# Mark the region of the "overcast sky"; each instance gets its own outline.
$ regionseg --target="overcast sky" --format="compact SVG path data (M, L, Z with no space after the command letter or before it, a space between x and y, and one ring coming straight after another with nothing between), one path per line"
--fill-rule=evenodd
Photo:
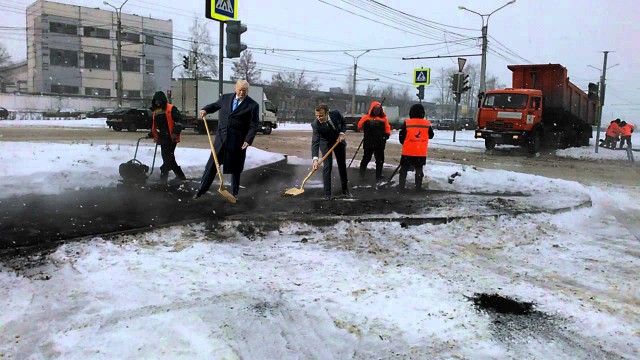
M433 81L440 76L440 69L457 66L456 58L417 60L402 60L402 57L464 55L479 54L482 21L479 15L457 9L461 5L482 14L490 13L505 4L506 0L471 1L467 0L402 1L332 0L239 0L239 19L249 28L242 38L252 51L265 80L278 71L306 71L321 83L321 91L333 86L345 87L347 75L353 72L354 59L342 51L347 49L352 56L359 56L365 49L396 48L370 51L358 59L358 79L380 78L372 84L381 88L392 84L398 87L411 86L412 69L419 67L431 67ZM609 51L605 106L603 120L619 117L640 125L640 63L637 57L640 52L640 7L637 0L596 1L588 0L517 0L517 2L498 11L489 18L489 54L487 58L487 74L497 76L502 83L510 85L511 79L507 64L558 63L567 67L571 80L582 89L586 89L588 82L598 82L603 64L603 50ZM128 0L122 12L174 20L174 63L179 64L180 52L189 45L181 40L189 38L189 28L196 16L204 20L204 1ZM32 0L0 0L0 10L7 15L0 22L0 34L14 61L26 59L25 10ZM63 0L64 3L110 9L99 0ZM218 22L208 19L213 44L218 42ZM427 100L433 98L438 91L432 84L426 91ZM467 56L468 64L480 64L480 57ZM363 90L370 81L358 81L358 87ZM231 62L227 60L225 75L230 75ZM408 15L414 15L417 22L410 22ZM118 6L123 2L114 0L113 4Z

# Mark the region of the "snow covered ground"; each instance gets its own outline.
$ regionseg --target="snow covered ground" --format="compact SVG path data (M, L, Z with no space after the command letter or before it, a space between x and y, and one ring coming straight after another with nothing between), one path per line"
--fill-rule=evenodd
M638 222L640 218L640 187L586 187L577 183L506 171L465 168L461 165L433 161L428 165L433 186L446 191L447 176L457 171L466 173L456 180L456 192L499 191L516 183L523 192L563 193L590 197L594 206L565 213L479 219L472 217L442 225L407 226L395 223L338 223L332 228L318 228L300 223L284 223L276 230L245 234L235 221L213 229L197 223L148 232L65 244L48 256L48 263L20 274L0 264L0 358L129 359L342 359L346 358L479 359L535 359L640 358L640 290L637 273L640 266ZM112 186L118 181L117 165L131 158L132 148L125 145L0 142L0 161L10 165L0 168L0 207L2 198L30 193L58 193L82 187ZM479 293L496 294L534 304L534 312L525 316L504 316L476 309L469 298ZM178 147L178 158L189 176L199 176L209 155L207 150ZM447 139L438 131L430 146L457 146L458 140L471 150L484 147L470 132L458 132L456 144ZM282 155L249 148L247 168L283 159ZM45 121L47 126L104 126L104 119ZM549 195L548 203L562 207L566 199ZM141 145L141 156L150 160L154 148ZM0 121L0 128L19 123ZM568 149L566 155L574 154L583 149ZM296 128L286 125L276 131ZM615 153L601 149L599 154Z

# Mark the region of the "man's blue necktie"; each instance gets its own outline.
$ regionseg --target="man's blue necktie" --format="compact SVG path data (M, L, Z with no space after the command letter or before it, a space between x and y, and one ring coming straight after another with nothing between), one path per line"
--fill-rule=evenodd
M237 107L239 103L239 98L236 98L233 104L232 111L236 111L235 110Z

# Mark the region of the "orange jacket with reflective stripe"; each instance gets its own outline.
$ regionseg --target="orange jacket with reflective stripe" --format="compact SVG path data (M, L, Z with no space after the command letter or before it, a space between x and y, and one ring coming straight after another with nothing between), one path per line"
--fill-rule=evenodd
M412 118L405 121L406 129L406 135L403 142L402 155L422 157L426 157L428 153L429 131L431 124L429 120L422 118Z
M605 135L608 136L612 137L616 137L621 133L621 129L620 128L616 122L611 122L611 123L607 129Z
M619 127L621 136L631 136L632 134L632 129L635 129L635 126L629 123L622 127Z
M173 134L174 124L175 124L172 118L172 112L173 104L167 104L165 111L165 116L166 114L168 128L170 136L172 142L178 143L181 139L181 135L178 135L178 139L174 141L173 137L170 135ZM154 138L154 142L157 142L158 138L158 134L155 119L156 112L154 109L153 113L152 132Z

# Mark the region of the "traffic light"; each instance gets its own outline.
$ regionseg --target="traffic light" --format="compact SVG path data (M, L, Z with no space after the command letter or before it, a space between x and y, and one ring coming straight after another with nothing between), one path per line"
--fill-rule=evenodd
M183 57L183 67L187 70L189 69L190 61L189 56L185 55Z
M452 76L452 91L454 94L459 93L460 93L462 81L462 74L460 73L454 73Z
M469 90L470 89L469 82L469 74L461 74L462 76L462 83L460 87L460 93L463 93Z
M169 89L168 88L167 93L168 102L171 103L172 97L172 91L173 90Z
M247 49L247 46L241 42L241 34L247 31L246 25L242 25L240 21L228 20L226 23L226 27L227 39L226 50L227 58L235 58L240 57L241 52Z
M416 94L420 101L424 99L424 90L425 86L423 85L421 85L417 87L418 91L418 93Z

